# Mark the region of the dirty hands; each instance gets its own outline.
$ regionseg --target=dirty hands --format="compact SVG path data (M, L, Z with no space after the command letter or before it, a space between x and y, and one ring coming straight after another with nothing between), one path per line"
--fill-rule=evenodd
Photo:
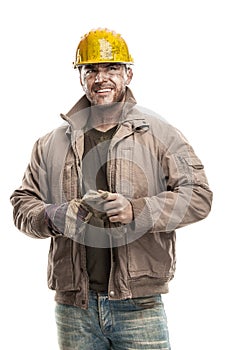
M90 190L86 193L82 199L82 203L95 215L103 219L107 217L110 222L115 223L128 224L132 222L133 218L133 210L130 201L120 194L101 190L95 191Z

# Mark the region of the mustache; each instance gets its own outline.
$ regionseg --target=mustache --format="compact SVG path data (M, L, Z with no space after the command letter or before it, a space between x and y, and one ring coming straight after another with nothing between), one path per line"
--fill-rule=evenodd
M93 90L108 89L113 89L115 86L113 84L109 84L95 83L93 86Z

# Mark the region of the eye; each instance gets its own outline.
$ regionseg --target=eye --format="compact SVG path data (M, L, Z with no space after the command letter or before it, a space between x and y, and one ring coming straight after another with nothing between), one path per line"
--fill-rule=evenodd
M94 73L97 71L93 68L90 68L86 70L85 73L88 74Z
M115 64L113 65L109 65L108 70L111 71L116 71L120 69L120 65Z
M96 73L97 69L94 67L90 65L91 66L86 66L84 70L84 74L85 76L90 75Z

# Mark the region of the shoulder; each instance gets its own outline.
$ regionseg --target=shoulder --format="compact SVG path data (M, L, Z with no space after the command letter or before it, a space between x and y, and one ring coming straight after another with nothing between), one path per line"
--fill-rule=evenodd
M65 123L59 127L54 129L40 137L37 141L38 144L45 146L49 145L52 142L57 141L55 140L61 141L64 137L65 139L67 132L68 134L68 127Z
M145 125L148 125L148 129L146 133L144 133L144 137L153 140L153 142L161 147L166 150L168 149L172 152L176 152L183 147L191 147L188 141L181 131L158 114L153 111L137 105L131 112L135 119L139 119L144 120Z
M46 159L51 153L51 152L58 155L59 153L62 149L66 149L69 145L70 144L68 134L68 129L67 124L64 124L59 127L54 129L37 139L33 146L32 155L35 156Z

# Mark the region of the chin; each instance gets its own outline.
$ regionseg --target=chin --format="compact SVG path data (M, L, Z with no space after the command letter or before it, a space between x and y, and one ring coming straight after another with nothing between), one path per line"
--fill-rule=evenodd
M112 102L106 102L104 103L99 103L95 104L95 107L102 109L107 109L112 107L116 104Z
M114 103L118 103L117 102L110 100L112 101L106 100L97 100L99 101L95 101L94 104L100 106L110 106L116 104Z

